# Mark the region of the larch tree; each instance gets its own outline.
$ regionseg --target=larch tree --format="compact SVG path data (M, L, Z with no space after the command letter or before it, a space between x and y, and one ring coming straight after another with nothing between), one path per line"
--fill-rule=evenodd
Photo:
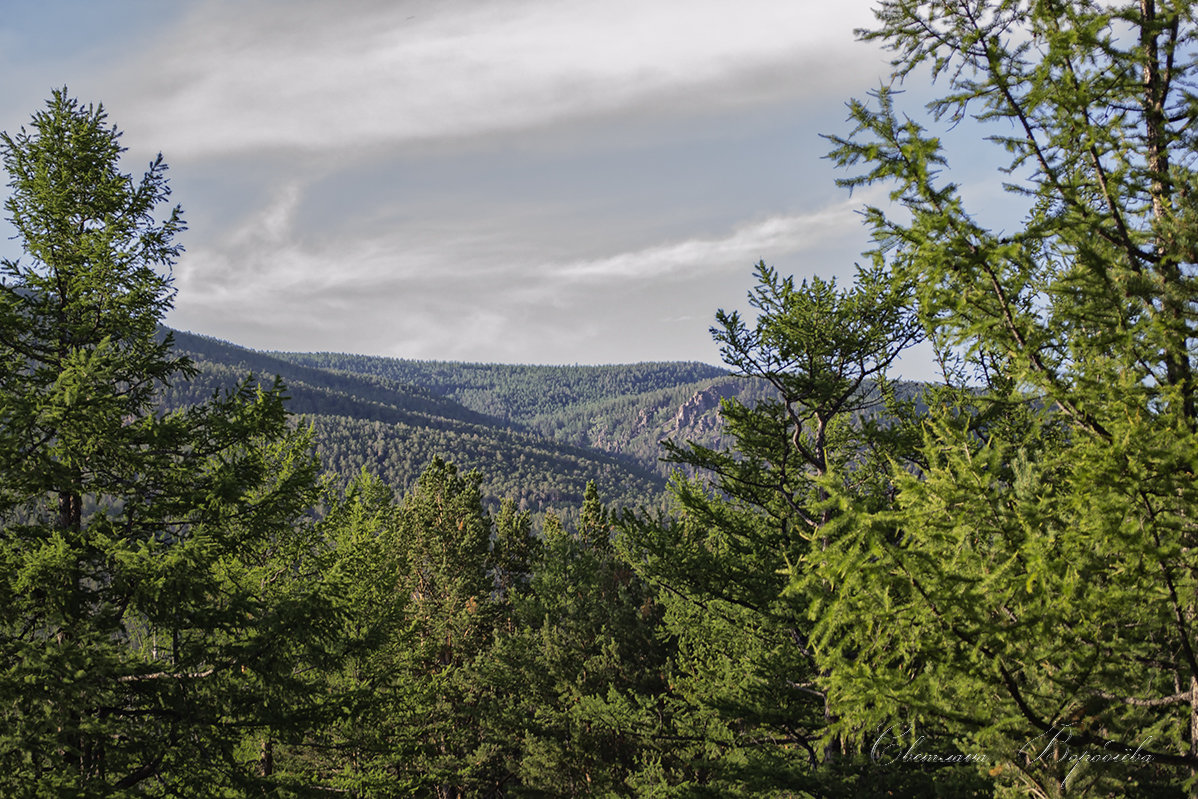
M932 401L913 455L892 459L893 507L872 509L844 494L830 550L800 564L795 585L822 579L829 593L812 608L814 646L837 735L868 741L900 733L905 745L958 747L979 757L1002 791L1025 796L1168 794L1198 773L1198 444L1194 378L1198 220L1195 214L1198 26L1191 2L884 0L877 11L878 27L865 35L895 51L895 78L911 81L929 71L941 88L924 125L900 113L890 89L849 106L856 130L835 140L834 159L859 173L843 181L850 186L891 184L893 206L866 211L880 260L914 293L916 313L948 364L955 400ZM1025 202L1026 213L1013 230L988 228L948 176L945 138L971 134L971 115L1009 157L994 179Z

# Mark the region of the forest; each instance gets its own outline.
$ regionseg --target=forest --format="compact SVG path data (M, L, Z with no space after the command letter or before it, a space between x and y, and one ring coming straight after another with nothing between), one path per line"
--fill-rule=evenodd
M288 410L313 427L315 448L324 468L345 485L365 468L398 490L413 485L432 456L451 457L456 466L483 474L482 495L492 511L506 498L539 517L549 511L567 515L576 512L588 483L593 481L609 501L629 507L663 505L668 472L659 461L658 440L680 432L671 423L681 408L712 386L697 375L719 373L723 384L732 379L726 372L689 364L664 365L666 390L619 393L625 386L603 390L629 405L613 412L591 408L584 377L557 377L573 393L554 399L546 430L531 425L528 417L497 417L461 404L445 386L432 381L420 384L379 376L362 369L305 366L296 355L286 359L196 335L163 329L199 371L162 392L162 408L185 408L234 387L248 375L258 375L255 385L267 386L277 376L286 383ZM516 373L477 391L476 407L491 407L503 390L528 390L544 382L543 374L529 375L530 367L507 367ZM645 408L644 424L614 449L595 446L584 434L593 428L605 430L634 421L638 414L619 412ZM682 432L716 442L716 404L712 401L701 412ZM629 385L655 386L637 378L640 367L553 368L557 372L628 372ZM424 367L467 372L468 365L428 363ZM650 417L669 412L673 414L652 425ZM351 367L366 359L343 356Z
M884 797L1186 797L1198 795L1198 352L1198 211L1198 20L1189 2L881 0L867 38L893 54L893 83L848 104L850 132L826 140L846 188L888 187L889 201L862 209L868 246L850 284L757 263L748 311L715 310L712 331L725 363L571 367L439 363L328 353L258 352L163 326L186 226L161 155L139 177L122 171L120 133L103 108L57 89L24 128L0 135L9 192L4 207L23 256L0 263L0 795L16 797ZM978 131L1007 160L994 180L1026 206L1018 228L991 229L952 177L946 142ZM899 356L921 342L937 354L939 380L917 385L893 378ZM907 108L897 87L920 81L937 96L924 108Z

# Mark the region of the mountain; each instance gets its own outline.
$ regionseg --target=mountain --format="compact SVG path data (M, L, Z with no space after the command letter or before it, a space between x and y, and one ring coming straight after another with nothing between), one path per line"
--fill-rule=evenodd
M747 401L763 393L763 387L706 364L665 362L615 366L535 366L449 363L327 353L260 352L200 335L172 330L176 349L192 358L200 373L164 391L166 407L182 407L228 389L249 374L266 383L277 375L285 381L292 411L313 427L317 451L325 468L344 481L365 467L401 490L412 483L432 457L440 455L466 470L477 469L483 477L483 491L493 500L512 498L523 508L537 511L578 507L587 482L593 480L607 503L626 506L657 505L661 501L670 467L659 462L659 440L670 437L713 445L719 441L718 403L721 397L737 396Z
M491 416L555 442L622 456L666 478L673 467L660 461L660 442L666 438L718 446L723 439L718 413L721 398L736 398L750 404L773 393L765 383L736 377L724 369L697 362L663 362L594 366L507 365L414 360L333 353L274 352L270 355L298 365L326 369L336 373L414 384L470 409Z
M297 364L347 374L379 378L399 383L420 386L481 413L510 422L522 423L538 417L608 399L642 394L661 389L728 376L728 371L697 362L668 362L594 366L516 365L430 361L324 352L314 353L272 352L271 356Z

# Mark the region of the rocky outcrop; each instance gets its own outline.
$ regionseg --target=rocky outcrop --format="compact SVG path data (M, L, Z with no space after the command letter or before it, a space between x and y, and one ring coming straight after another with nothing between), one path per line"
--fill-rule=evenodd
M678 440L706 440L716 436L721 425L719 414L720 400L737 395L737 386L730 381L722 381L696 392L691 398L679 407L662 438L672 438Z

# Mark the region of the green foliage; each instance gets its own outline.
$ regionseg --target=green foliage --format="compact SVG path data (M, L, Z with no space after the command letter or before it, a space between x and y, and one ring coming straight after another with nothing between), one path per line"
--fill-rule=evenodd
M482 487L488 506L495 510L503 498L513 499L520 509L541 513L553 510L560 514L574 513L587 483L593 481L622 506L659 505L665 482L663 476L622 453L597 451L585 445L552 441L527 430L485 416L422 388L393 382L385 378L330 371L301 365L191 334L179 333L180 349L191 357L199 371L186 382L180 382L161 392L165 407L185 407L237 381L246 371L280 375L287 383L290 409L312 424L315 444L323 466L345 485L365 467L400 492L414 483L434 457L446 457L484 475Z
M177 207L159 222L153 213L169 193L160 157L138 182L118 171L119 137L101 107L83 106L57 90L26 131L0 136L11 193L5 205L27 259L4 262L0 304L0 656L0 791L9 796L188 795L200 788L213 795L250 792L263 771L240 746L247 735L302 728L312 701L311 680L296 664L317 668L328 657L334 611L321 595L309 559L319 543L304 516L316 494L308 437L289 428L277 385L261 391L244 385L224 397L168 416L156 413L153 402L162 385L193 370L156 335L156 325L172 299L169 277L161 274L179 251L172 237L184 227Z
M404 608L398 641L394 636L367 651L365 672L357 677L369 686L368 712L352 717L351 739L362 752L353 766L373 778L367 782L369 795L401 795L410 790L484 794L493 783L503 752L504 743L490 739L486 726L487 706L493 696L485 667L494 632L500 624L504 602L494 591L491 557L492 521L481 505L477 476L462 476L452 467L436 459L398 506L380 544L386 553L386 571L377 578Z
M196 334L170 331L178 349L188 355L200 368L200 372L187 382L174 385L163 395L163 403L169 407L178 407L200 402L244 374L279 375L288 385L290 408L297 414L354 416L371 420L417 424L438 418L476 425L492 423L490 418L469 409L426 388L369 375L360 375L307 366Z
M340 374L404 385L415 384L504 424L562 444L604 451L666 478L672 467L661 462L660 441L669 438L695 440L714 446L724 443L718 413L720 398L734 396L747 403L772 394L772 388L764 382L732 379L723 369L695 363L648 363L610 366L541 366L447 363L325 353L275 353L279 359ZM620 487L601 484L604 495L623 505ZM571 506L580 499L583 482L570 498ZM490 477L495 473L483 464L477 464Z
M461 748L468 733L457 725L469 715L458 713L469 664L487 638L485 600L482 555L486 550L487 519L478 502L476 485L458 477L451 467L434 463L416 488L401 504L395 504L391 490L367 472L331 497L319 530L332 549L324 565L326 583L341 597L347 610L340 633L345 652L337 670L326 672L323 690L340 705L321 725L272 749L274 763L283 783L320 793L349 791L351 795L404 796L468 779L469 766L460 760L471 753Z
M578 503L588 480L602 485L627 506L659 504L662 482L657 476L627 464L614 457L575 448L566 448L520 432L438 422L419 424L388 424L334 416L313 416L317 445L325 466L338 474L352 473L365 466L397 488L412 484L431 458L451 456L481 473L485 470L484 491L489 504L494 507L502 496L513 499L521 510L566 512Z
M694 470L696 478L677 477L671 487L680 512L676 519L627 519L623 526L628 557L647 578L660 585L665 627L677 641L677 654L670 667L671 702L684 745L690 791L710 795L808 795L831 789L854 776L851 752L839 752L823 738L830 712L811 644L810 608L826 590L825 585L789 579L795 567L825 551L838 510L829 493L834 486L866 501L884 501L875 449L897 437L869 417L894 393L884 379L886 367L918 332L905 310L903 293L879 270L861 272L856 285L846 290L816 278L798 285L762 264L750 302L760 313L752 328L736 313L719 312L714 332L728 364L746 378L768 382L777 394L750 407L730 398L721 407L732 446L722 451L698 445L666 445L673 460Z
M990 230L968 211L960 188L942 177L949 163L940 139L897 111L895 94L882 90L872 104L853 102L854 133L835 140L837 161L862 169L847 185L889 182L898 213L869 209L879 259L914 290L916 312L949 367L946 379L978 388L934 401L913 452L892 454L893 506L879 508L843 492L832 548L803 566L835 590L812 610L823 685L836 712L835 734L866 741L881 724L917 725L935 739L987 754L1001 792L1022 795L1177 795L1198 770L1198 665L1195 634L1195 511L1194 244L1195 17L1187 3L882 2L874 37L897 52L896 74L910 77L927 66L947 84L930 109L933 124L973 116L997 132L993 140L1009 154L1007 188L1026 201L1027 213L1014 233ZM1033 743L1055 737L1062 743L1043 756ZM1113 754L1128 760L1086 760Z
M579 530L568 533L552 515L538 537L528 516L506 502L493 517L482 506L478 474L465 475L436 459L407 494L397 501L381 481L365 473L331 499L319 529L331 545L324 581L345 601L343 640L347 650L340 670L326 673L325 693L342 704L341 712L306 734L272 748L280 783L310 790L369 796L629 795L635 785L651 779L663 762L679 766L670 746L662 746L661 695L670 646L658 638L660 616L649 589L615 553L609 515L592 483L580 511Z
M455 363L328 353L273 353L279 358L296 363L349 374L372 376L401 384L421 386L477 411L506 421L524 423L537 417L556 414L573 407L603 401L611 398L642 394L725 376L725 370L699 363L646 363L606 366L545 366Z
M665 763L677 765L669 721L662 716L666 703L665 672L673 645L660 637L660 610L650 589L618 555L612 540L614 527L593 483L589 485L581 508L577 529L568 532L552 515L545 521L541 551L526 595L515 605L520 625L503 647L509 669L524 677L518 704L523 719L517 795L540 796L574 795L599 796L630 796Z
M1197 21L1188 3L881 0L875 38L896 52L895 78L914 79L925 68L945 84L927 126L901 114L894 90L849 105L854 131L832 139L848 187L890 183L891 205L865 212L876 246L853 285L786 278L760 263L750 318L720 310L713 331L727 366L505 367L318 354L256 353L186 333L173 337L158 326L174 295L168 274L184 224L178 208L156 215L169 193L160 157L139 181L119 172L119 136L102 111L56 93L28 130L0 136L11 194L5 206L26 255L0 271L0 786L4 795L701 796L1176 796L1198 784L1198 516L1194 218ZM953 136L972 113L1010 157L1002 179L1027 208L1015 232L993 231L969 211L934 126ZM941 360L946 385L917 395L886 377L899 352L925 335ZM663 487L656 443L665 436L673 511L616 515L606 506L654 505ZM282 378L306 423L297 426L284 409ZM330 476L318 486L314 446Z

